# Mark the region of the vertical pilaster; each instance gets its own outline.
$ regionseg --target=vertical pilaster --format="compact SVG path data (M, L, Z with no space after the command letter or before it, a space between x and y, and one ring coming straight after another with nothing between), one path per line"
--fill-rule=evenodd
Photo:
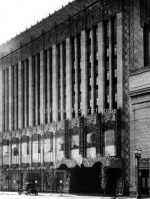
M92 101L91 106L91 112L93 115L94 111L95 106L94 108L95 102L94 104L95 100L95 96L94 98L95 94L94 89L95 86L94 81L94 31L92 27L91 32L91 103Z
M0 167L2 167L2 160L3 154L2 139L2 130L3 132L2 125L2 107L3 103L2 105L3 101L2 103L3 97L2 98L3 94L3 86L2 71L2 65L0 65L0 133L1 131L0 136Z
M12 141L11 131L9 134L9 154L8 152L9 156L9 161L8 159L9 163L10 168L11 167L12 161L12 144L11 139Z
M41 167L43 165L44 167L44 138L45 137L41 136ZM41 130L44 131L44 129ZM43 132L42 133L43 135Z
M27 126L27 102L28 98L27 93L27 61L25 61L24 66L24 97L25 95L24 104L24 125L26 129Z
M6 131L5 130L5 72L6 71L2 70L2 132Z
M78 117L78 113L79 109L78 105L79 101L78 103L79 96L78 98L79 92L78 93L79 89L78 76L78 44L77 37L75 37L75 117Z
M51 109L50 104L50 99L51 95L50 90L50 51L48 48L47 53L47 89L48 91L47 96L48 100L47 101L47 105L48 119L48 123L50 123L50 110L51 112L50 107Z
M23 128L23 91L24 93L23 89L23 85L22 82L23 84L22 69L22 64L20 61L18 64L18 126L19 128Z
M87 116L88 106L88 87L87 66L87 37L86 32L85 30L81 32L81 81L82 79L81 84L81 88L82 86L81 92L82 98L81 96L82 102L82 107L81 105L82 113L86 116Z
M72 39L68 38L66 40L66 94L67 92L66 99L66 110L67 108L66 113L68 115L66 115L68 119L71 119L72 117L72 70L71 55L72 57L71 52L71 40Z
M109 24L109 109L112 109L113 107L113 97L112 93L113 89L113 83L112 76L113 78L112 73L112 22L110 19Z
M14 112L13 99L13 94L14 86L13 81L14 83L13 78L13 74L14 70L13 72L13 67L9 67L9 130L12 131L13 130L13 126L14 122L13 123L14 119L14 116L13 118L14 113L12 112Z
M22 161L22 145L21 136L21 132L20 130L20 134L19 145L19 167L21 167Z
M34 98L33 94L34 96L33 89L33 72L32 63L33 65L32 60L33 62L32 57L31 55L29 58L29 126L33 126L33 122L34 124L33 120L35 119L34 117L34 113L33 100L33 96Z
M36 54L35 59L35 110L36 108L35 113L35 125L38 125L38 113L39 115L38 110L39 112L38 107L38 57Z
M7 67L5 70L5 131L9 130L8 129L8 78Z
M52 160L54 165L57 166L55 165L56 163L56 156L57 152L56 145L56 130L55 133L53 137L53 149Z
M44 57L44 53L43 49L40 53L40 124L44 124L45 122L45 91L44 93L45 89L44 89L45 87L45 80L44 82L45 78L45 68Z
M0 132L4 131L3 130L2 128L3 116L3 74L2 65L0 65L1 69L0 67Z
M58 120L58 66L57 62L58 64L57 56L58 58L57 46L55 45L53 45L52 50L53 57L52 58L53 76L52 74L53 80L52 79L53 83L53 98L52 96L53 100L53 121L57 122Z
M32 153L33 149L32 151L33 145L32 135L31 137L30 135L29 140L29 165L32 166L33 152Z
M17 100L17 93L18 95L17 90L17 82L18 84L17 79L18 81L17 72L17 65L15 65L14 68L14 128L16 131L17 127L17 121L18 117L17 116L18 111L17 108L18 110L17 103L18 103Z
M63 57L63 46L61 42L60 49L60 63L61 77L61 120L65 119L64 118L64 114L63 114L65 110L63 110L64 106L63 107L64 103L64 94L63 96L64 92L64 77L63 73L64 75L63 62L64 62Z
M100 22L98 25L98 102L99 112L103 112L104 108L105 100L105 88L104 90L105 86L105 76L104 59L104 27L103 22Z
M117 108L121 107L122 109L123 105L123 58L122 60L123 54L123 39L122 34L123 36L122 27L122 13L118 13L117 16Z

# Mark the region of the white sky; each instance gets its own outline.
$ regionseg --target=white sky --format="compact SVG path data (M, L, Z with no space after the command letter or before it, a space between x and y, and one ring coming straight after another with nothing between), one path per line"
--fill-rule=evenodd
M68 2L72 2L74 0L0 0L0 45L8 40L9 40L14 37L21 32L25 31L27 27L28 28L32 26L30 25L35 25L37 22L42 20L42 18L46 18L48 15L53 13L59 9L68 4Z

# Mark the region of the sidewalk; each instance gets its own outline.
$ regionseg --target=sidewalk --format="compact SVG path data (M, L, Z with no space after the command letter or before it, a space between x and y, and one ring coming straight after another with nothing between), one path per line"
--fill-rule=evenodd
M61 193L63 194L59 193L52 193L52 196L51 193L44 193L40 192L39 194L38 192L38 196L44 196L53 198L54 196L54 198L58 197L63 196L64 199L64 197L69 198L69 197L72 198L76 197L80 198L78 197L83 198L92 198L107 199L115 199L113 198L118 199L136 199L136 197L132 196L134 197L130 196L106 196L98 195L78 194L73 194ZM0 195L18 195L18 192L14 192L0 191ZM143 196L142 199L150 199L150 195L149 197Z

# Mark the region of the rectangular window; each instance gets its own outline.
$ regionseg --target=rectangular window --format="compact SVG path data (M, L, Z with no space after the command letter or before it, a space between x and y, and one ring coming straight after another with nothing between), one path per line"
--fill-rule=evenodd
M27 154L29 154L29 136L27 136Z
M144 66L148 66L149 64L149 28L148 24L144 23L143 34L143 38L144 42L143 40L144 46Z

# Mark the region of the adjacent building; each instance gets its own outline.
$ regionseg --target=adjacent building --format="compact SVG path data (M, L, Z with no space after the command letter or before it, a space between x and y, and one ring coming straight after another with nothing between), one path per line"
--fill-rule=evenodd
M148 1L132 0L75 0L38 23L0 46L0 178L0 190L18 190L25 181L33 181L41 192L51 191L50 178L50 172L55 171L57 176L54 191L58 192L62 191L74 193L102 193L106 182L106 193L113 194L118 193L117 182L123 182L123 193L135 194L137 185L136 164L134 148L139 146L142 150L142 157L140 161L140 181L142 193L148 195L150 187L149 182L150 163L149 156L150 149L149 145L150 135L150 62L150 6Z

